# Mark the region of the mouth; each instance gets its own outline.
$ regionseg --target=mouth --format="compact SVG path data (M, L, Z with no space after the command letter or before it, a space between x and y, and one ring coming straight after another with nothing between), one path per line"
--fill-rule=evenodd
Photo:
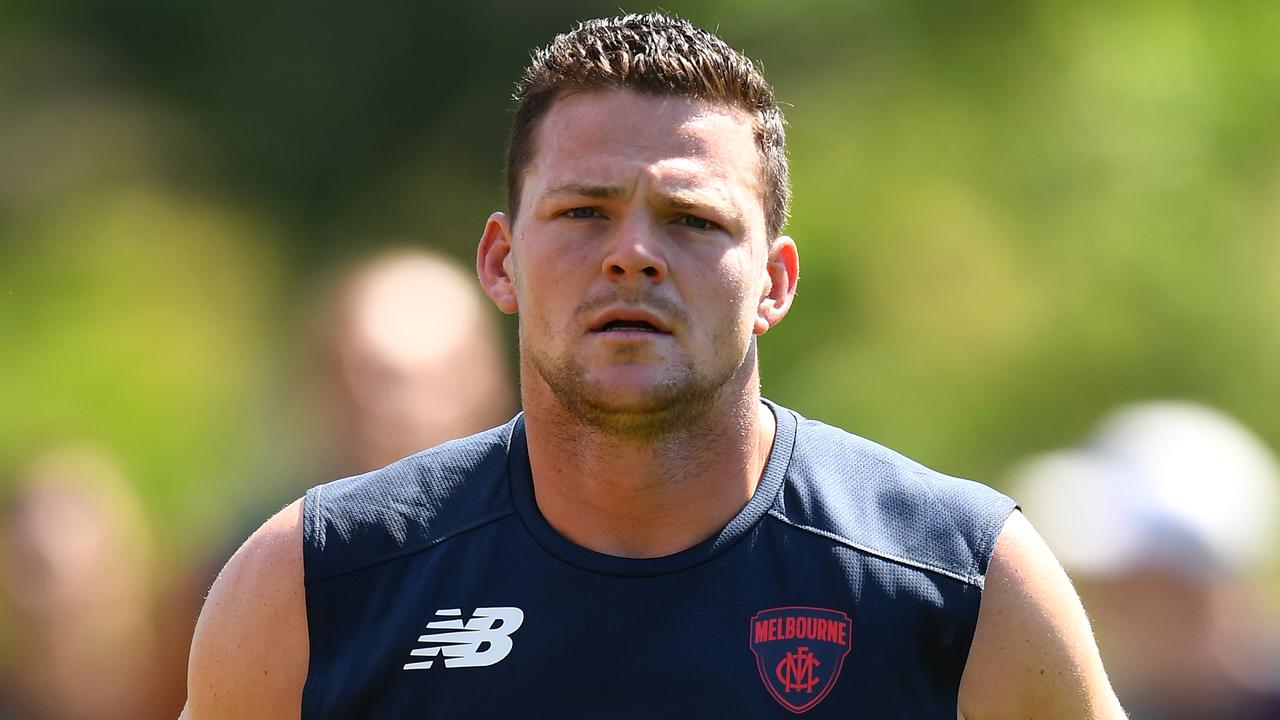
M615 320L606 323L594 332L610 333L609 332L625 331L659 333L660 331L650 323L645 321L637 321Z
M590 332L597 334L643 334L670 335L671 331L662 319L646 311L640 310L620 309L607 312L598 317L590 326Z

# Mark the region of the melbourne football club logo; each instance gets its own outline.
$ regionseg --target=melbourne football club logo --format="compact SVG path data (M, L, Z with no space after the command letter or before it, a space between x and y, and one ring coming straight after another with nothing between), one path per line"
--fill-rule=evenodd
M768 691L782 706L795 713L803 713L818 705L833 688L839 676L844 660L851 648L852 621L845 613L828 609L805 607L783 607L761 611L752 617L750 625L750 646L756 658L758 671Z

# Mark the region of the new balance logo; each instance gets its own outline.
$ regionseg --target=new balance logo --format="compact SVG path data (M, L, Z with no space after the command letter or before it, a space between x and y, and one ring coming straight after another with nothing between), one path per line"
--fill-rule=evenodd
M444 657L443 663L446 668L491 666L499 662L509 654L513 646L510 636L523 624L524 614L521 609L513 607L477 608L470 620L454 619L436 620L427 624L427 629L443 631L419 636L418 642L430 645L410 651L410 655L416 657ZM405 663L403 670L419 670L432 668L434 660ZM434 615L438 618L461 618L461 609L438 609Z

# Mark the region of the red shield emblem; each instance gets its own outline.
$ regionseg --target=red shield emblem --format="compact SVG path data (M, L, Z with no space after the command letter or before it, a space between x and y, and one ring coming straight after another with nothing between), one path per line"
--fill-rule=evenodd
M813 708L823 700L835 685L845 658L851 648L852 621L845 613L828 609L805 607L784 607L761 611L752 617L750 624L750 646L756 658L759 674L769 692L782 706L795 713L802 713Z

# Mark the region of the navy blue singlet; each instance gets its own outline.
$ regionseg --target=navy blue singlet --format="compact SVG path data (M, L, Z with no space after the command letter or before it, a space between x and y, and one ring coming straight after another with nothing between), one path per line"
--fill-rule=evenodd
M302 703L303 720L371 718L789 718L955 718L959 683L970 647L991 547L1015 503L981 484L940 475L876 444L769 403L777 419L776 438L759 486L749 503L715 536L673 556L632 560L593 552L565 540L545 521L535 503L521 416L496 429L423 452L374 472L313 488L304 499L304 564L311 660Z

